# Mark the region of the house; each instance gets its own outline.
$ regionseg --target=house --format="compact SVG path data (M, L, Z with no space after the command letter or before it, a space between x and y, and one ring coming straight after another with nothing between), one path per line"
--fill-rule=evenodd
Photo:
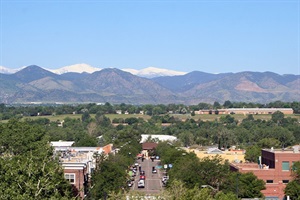
M142 144L142 149L145 150L149 151L150 150L154 150L157 146L159 144L152 142L146 142Z
M207 150L207 154L223 154L223 153L220 149L216 148L210 148Z
M284 199L284 189L287 183L292 180L291 174L291 170L294 162L300 161L299 147L296 146L292 149L277 150L273 149L262 149L262 155L259 159L258 163L231 163L230 167L232 171L238 171L242 173L252 172L260 179L264 180L266 184L266 189L261 192L267 197L275 197L280 199Z

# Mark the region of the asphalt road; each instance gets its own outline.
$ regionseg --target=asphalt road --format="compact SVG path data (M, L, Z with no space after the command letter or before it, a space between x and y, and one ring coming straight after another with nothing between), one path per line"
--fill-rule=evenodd
M140 178L140 173L138 172L135 178L134 184L132 188L133 190L137 190L138 191L143 192L146 194L156 194L161 192L163 188L162 185L162 170L157 169L157 173L155 174L152 173L152 168L153 166L157 166L159 162L159 160L154 160L154 162L151 161L151 159L144 159L143 163L141 159L140 160L139 158L138 163L141 164L141 170L145 171L145 188L138 188L138 182Z

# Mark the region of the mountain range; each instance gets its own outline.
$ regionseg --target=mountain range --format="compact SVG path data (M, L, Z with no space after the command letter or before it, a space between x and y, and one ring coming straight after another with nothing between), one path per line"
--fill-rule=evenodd
M21 69L14 73L0 73L0 102L9 103L42 102L46 103L59 102L86 102L140 104L168 104L173 103L178 104L193 105L203 102L212 103L216 101L222 103L227 100L235 102L251 102L266 103L276 101L292 102L300 100L300 75L281 75L271 72L251 72L227 73L213 74L197 71L187 73L179 72L175 75L169 75L155 76L146 78L127 71L114 68L106 68L98 70L95 68L85 72L80 71L70 72L69 68L59 71L53 71L47 70L35 65L32 65ZM162 70L163 74L168 72ZM150 72L152 68L147 68Z
M150 78L162 76L166 76L183 75L187 72L183 72L171 70L152 67L148 67L140 70L132 69L130 68L122 69L122 71L130 72L131 74L136 75L142 77ZM80 73L91 73L102 70L102 68L97 68L87 64L83 63L79 64L77 64L71 65L56 69L48 69L44 68L45 70L53 72L53 73L61 75L62 74L71 72ZM7 74L12 74L17 72L21 70L26 67L22 67L18 69L12 69L1 66L0 67L0 73Z

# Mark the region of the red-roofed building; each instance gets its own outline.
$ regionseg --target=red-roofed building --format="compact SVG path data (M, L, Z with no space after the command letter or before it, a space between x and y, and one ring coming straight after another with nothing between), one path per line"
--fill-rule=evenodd
M159 144L152 142L144 142L146 143L142 143L142 149L145 150L154 150L157 146Z

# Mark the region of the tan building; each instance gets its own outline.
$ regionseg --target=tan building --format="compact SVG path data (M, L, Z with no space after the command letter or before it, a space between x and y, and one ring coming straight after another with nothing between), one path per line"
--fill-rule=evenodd
M194 152L197 156L199 159L207 157L211 158L216 156L217 155L221 157L222 159L227 160L231 163L232 162L236 163L245 162L244 156L245 152L245 150L230 150L222 151L216 148L210 148L205 151L201 151L196 149L192 149L184 148L187 152Z
M195 114L241 114L245 115L252 114L272 114L277 111L279 111L283 113L284 114L292 114L294 113L292 108L230 108L226 109L208 110L203 110L195 111Z

